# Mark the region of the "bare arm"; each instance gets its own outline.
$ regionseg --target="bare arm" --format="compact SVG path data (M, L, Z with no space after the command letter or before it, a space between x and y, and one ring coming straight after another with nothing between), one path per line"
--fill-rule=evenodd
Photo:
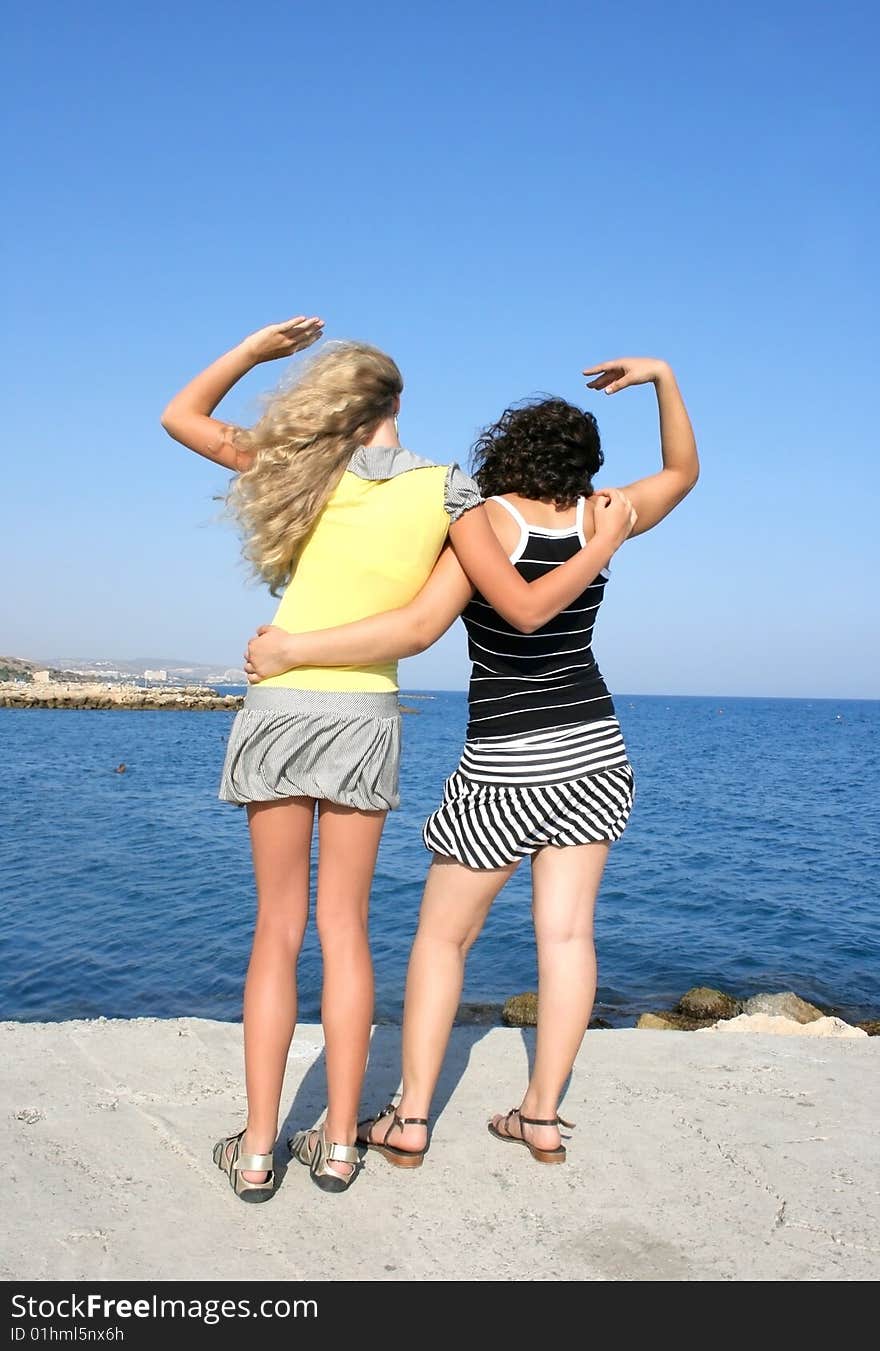
M405 606L342 626L295 635L275 626L262 626L248 645L244 667L251 682L281 673L296 666L318 666L371 665L417 654L427 649L451 626L471 597L473 589L450 547L445 547L430 576L417 596Z
M407 605L342 626L296 634L273 625L260 627L248 644L244 666L251 683L277 675L296 666L316 666L369 665L415 655L427 649L451 626L473 594L473 587L451 547L445 547L421 592ZM603 530L605 540L592 552L589 545L579 552L588 559L609 558L614 551L606 540L625 537L634 513L621 493L596 494L597 537ZM489 524L489 532L500 550L503 563L520 579ZM591 581L604 564L587 563ZM501 514L498 518L499 530L510 526L510 518ZM589 583L579 583L578 595ZM554 614L570 601L562 601Z
M596 495L595 507L596 532L584 548L559 567L530 583L514 568L492 529L485 507L474 507L450 527L450 539L462 567L474 585L499 614L521 632L535 632L582 594L605 566L632 529L635 518L629 500L615 489Z
M163 412L161 424L172 437L193 451L234 472L239 472L249 467L252 454L235 443L238 428L211 416L217 406L239 380L258 364L297 352L317 341L324 329L321 319L300 317L281 324L271 325L256 332L212 363L174 396Z
M619 358L583 372L594 377L587 386L613 394L632 385L650 383L654 385L659 410L662 470L628 485L622 490L631 500L639 518L631 535L642 534L656 525L676 507L693 488L699 476L699 463L693 429L673 371L666 362L650 358Z

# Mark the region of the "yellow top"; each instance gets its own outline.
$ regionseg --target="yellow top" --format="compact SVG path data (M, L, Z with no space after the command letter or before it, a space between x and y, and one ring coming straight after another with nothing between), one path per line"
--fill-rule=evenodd
M407 604L423 586L433 568L446 537L450 521L480 500L476 486L454 466L435 466L402 449L361 449L355 454L299 554L293 573L272 622L290 632L305 632L345 624ZM397 662L365 667L300 667L260 682L260 686L329 691L396 691L397 687Z

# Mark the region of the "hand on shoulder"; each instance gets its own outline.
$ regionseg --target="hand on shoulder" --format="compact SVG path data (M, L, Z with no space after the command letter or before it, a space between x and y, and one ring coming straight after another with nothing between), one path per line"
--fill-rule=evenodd
M629 497L621 490L614 488L596 490L586 505L592 509L594 531L595 535L611 542L616 550L630 535L638 519L637 513Z

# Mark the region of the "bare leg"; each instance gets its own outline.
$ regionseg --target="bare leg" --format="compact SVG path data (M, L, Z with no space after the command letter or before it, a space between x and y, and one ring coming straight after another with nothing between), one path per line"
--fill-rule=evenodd
M560 1097L587 1028L595 995L597 974L593 932L595 902L610 847L605 842L579 846L542 848L533 858L533 912L537 942L539 983L536 1054L532 1075L521 1106L524 1116L552 1121L557 1114ZM525 1136L539 1149L553 1149L561 1143L557 1127L525 1127ZM519 1135L519 1122L512 1117L506 1129Z
M355 1144L358 1109L368 1054L374 1002L373 972L368 937L368 907L376 857L386 813L362 812L325 801L319 806L320 844L317 897L317 924L323 958L322 1024L324 1029L328 1092L326 1131L329 1140L344 1144ZM351 1165L335 1161L327 1166L344 1176L351 1172Z
M403 1091L397 1110L399 1117L427 1118L461 995L467 953L480 932L494 898L517 868L518 862L497 870L473 870L451 859L435 856L427 877L418 928L408 967L403 1028ZM410 1126L395 1130L389 1143L400 1149L418 1151L426 1146L426 1127ZM391 1122L387 1116L371 1128L371 1140L382 1140Z
M241 1151L251 1153L271 1153L277 1132L279 1106L287 1057L297 1017L296 966L308 917L310 847L314 812L313 799L292 798L279 801L249 804L248 812L257 894L257 918L244 995L244 1034L248 1124ZM247 1171L242 1174L247 1181L263 1181L267 1174Z

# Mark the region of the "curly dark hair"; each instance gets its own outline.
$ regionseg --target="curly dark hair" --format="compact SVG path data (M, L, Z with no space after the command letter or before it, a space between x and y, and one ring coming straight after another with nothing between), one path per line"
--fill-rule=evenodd
M475 478L484 497L512 492L533 500L551 501L561 508L573 506L578 497L592 495L592 479L603 463L598 425L592 414L560 398L540 397L507 408L497 422L483 431L472 448Z

